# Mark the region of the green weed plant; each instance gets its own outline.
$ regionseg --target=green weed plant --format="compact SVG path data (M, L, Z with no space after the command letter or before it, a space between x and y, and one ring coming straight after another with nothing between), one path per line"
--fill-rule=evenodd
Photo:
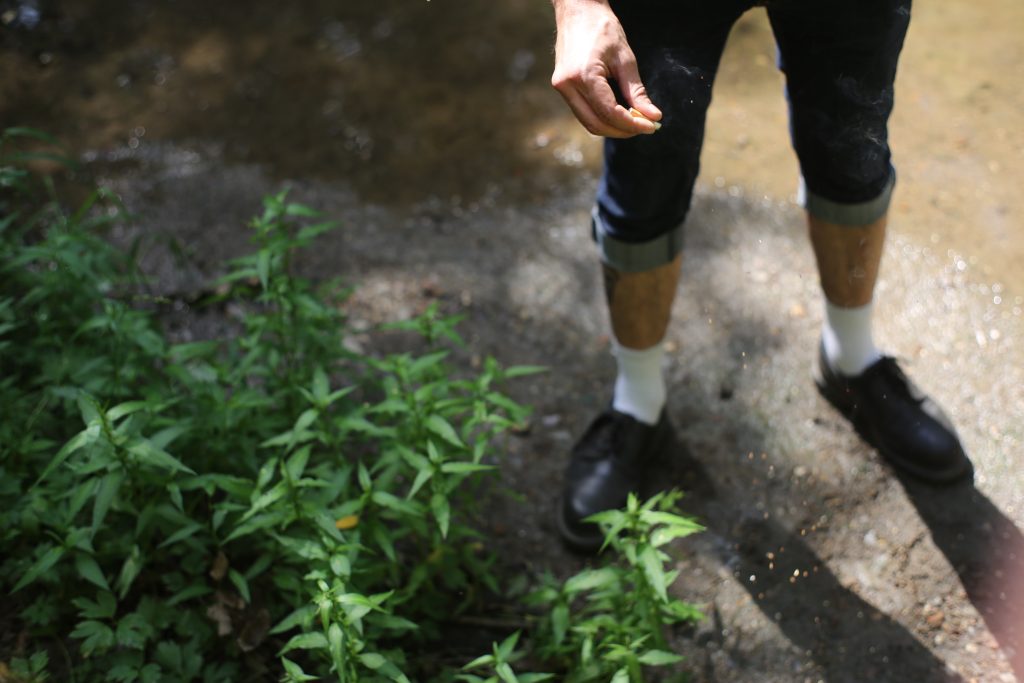
M458 377L446 358L461 341L454 318L441 315L436 306L394 328L419 333L418 351L376 356L345 350L344 289L336 282L315 284L293 273L294 254L335 226L281 194L265 198L262 214L251 222L255 251L231 263L206 304L243 309L240 326L213 340L172 343L159 324L164 300L149 296L132 257L103 240L102 231L122 217L113 198L98 190L75 212L63 209L51 184L40 195L21 165L27 155L7 151L21 140L53 142L35 131L9 128L0 138L0 548L1 627L20 634L20 646L0 639L0 679L141 682L257 680L366 682L395 681L642 681L644 667L674 663L662 630L666 624L696 618L694 609L667 595L674 576L661 545L698 527L666 511L675 498L666 495L599 518L623 563L586 571L560 586L551 579L529 599L530 645L518 651L518 632L459 670L421 666L421 655L444 638L444 621L500 590L493 557L474 522L481 517L481 483L494 472L493 451L501 433L526 420L527 410L499 391L508 380L539 370L533 367L504 368L489 358L474 377ZM512 665L527 654L567 674L516 673Z

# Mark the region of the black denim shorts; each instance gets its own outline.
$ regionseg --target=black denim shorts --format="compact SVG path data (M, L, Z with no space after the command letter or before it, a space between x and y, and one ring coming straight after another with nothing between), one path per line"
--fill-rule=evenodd
M806 207L813 214L837 224L865 225L882 216L887 209L894 180L887 137L887 121L893 107L893 87L898 58L910 19L911 0L613 0L612 4L638 61L641 77L653 101L663 111L662 129L655 135L605 140L605 164L594 214L594 231L606 262L625 271L646 270L673 259L681 247L681 232L698 172L706 112L720 58L730 29L743 12L758 4L765 5L778 46L780 67L785 73L791 136L806 187Z

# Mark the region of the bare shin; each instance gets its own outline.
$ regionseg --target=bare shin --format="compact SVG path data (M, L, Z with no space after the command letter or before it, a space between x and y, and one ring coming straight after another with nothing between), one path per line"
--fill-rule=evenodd
M632 273L619 271L603 263L603 271L606 295L613 330L618 343L632 349L645 349L653 346L663 339L669 322L681 265L681 255L677 255L673 261L648 271Z
M809 215L808 220L810 237L816 257L821 284L827 300L837 306L848 308L863 306L871 302L879 270L886 229L886 215L866 226L845 226L826 222Z

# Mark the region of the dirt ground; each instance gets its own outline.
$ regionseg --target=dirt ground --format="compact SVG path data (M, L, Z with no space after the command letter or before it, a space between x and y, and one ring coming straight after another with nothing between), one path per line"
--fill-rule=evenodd
M904 479L885 466L814 390L809 377L821 320L820 293L794 193L798 169L787 144L784 102L769 29L759 9L736 25L719 75L695 204L688 222L684 273L669 335L670 414L677 436L658 481L688 491L684 504L708 529L673 546L681 574L673 590L703 607L708 618L675 641L696 681L1024 681L1024 478L1017 461L1024 435L1024 288L1021 179L1024 150L1024 56L1019 38L1024 6L1015 0L919 4L901 64L891 135L900 178L877 302L877 337L948 410L977 468L974 484L936 490ZM433 300L468 317L461 327L473 350L459 361L470 367L486 354L508 363L545 363L550 373L512 386L512 394L536 407L531 430L507 441L502 474L520 497L495 500L492 530L510 568L568 574L586 562L562 550L553 527L554 504L568 447L607 398L613 374L602 291L586 224L599 166L599 144L574 123L548 85L552 21L546 3L512 0L245 3L158 0L42 3L39 25L15 28L8 0L0 2L0 122L46 129L65 141L90 175L117 191L138 220L115 238L146 237L144 263L162 292L192 292L216 275L223 259L247 250L246 222L264 194L281 188L342 222L302 264L310 276L341 275L359 287L348 305L356 333L351 342L373 349L375 325L414 313ZM203 334L183 316L181 334Z

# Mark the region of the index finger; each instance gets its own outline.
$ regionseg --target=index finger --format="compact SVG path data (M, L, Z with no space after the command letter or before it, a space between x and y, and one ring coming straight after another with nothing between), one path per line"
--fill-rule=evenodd
M657 128L651 121L643 117L635 117L625 108L617 102L610 83L604 78L596 78L583 85L588 86L581 89L581 93L590 105L593 112L606 124L627 135L646 134L654 133Z

